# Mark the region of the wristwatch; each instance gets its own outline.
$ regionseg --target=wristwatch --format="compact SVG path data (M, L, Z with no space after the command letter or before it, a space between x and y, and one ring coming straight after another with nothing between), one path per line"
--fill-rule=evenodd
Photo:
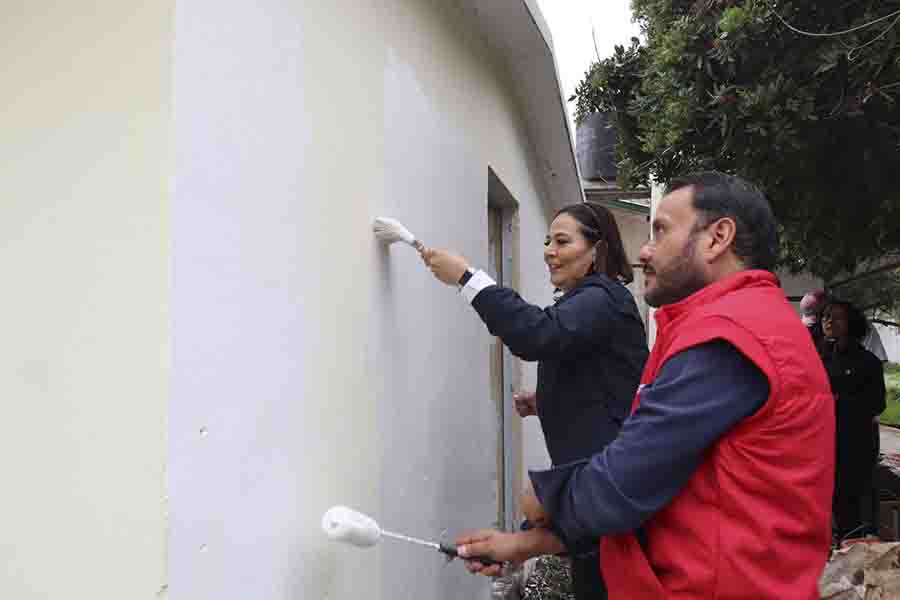
M465 286L474 274L475 270L470 267L464 272L458 281L458 286L461 288Z

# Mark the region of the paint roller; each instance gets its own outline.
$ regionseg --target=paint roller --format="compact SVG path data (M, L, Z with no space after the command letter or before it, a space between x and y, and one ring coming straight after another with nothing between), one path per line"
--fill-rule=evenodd
M415 235L399 221L395 219L386 217L376 217L373 222L373 231L377 239L387 245L397 242L401 242L409 245L421 253L425 250L424 244L414 236ZM631 263L632 268L642 269L646 266L642 263Z
M375 545L384 537L395 539L434 549L444 554L450 559L458 556L456 546L444 543L433 542L399 534L382 529L375 520L364 514L344 506L333 506L322 517L322 527L325 533L333 540L359 547L370 547ZM494 565L503 563L484 557L466 557L470 560L476 560L485 565Z
M387 245L397 242L401 242L409 245L421 253L425 250L424 244L420 241L401 223L398 220L386 217L376 217L373 223L373 230L375 235L379 240Z

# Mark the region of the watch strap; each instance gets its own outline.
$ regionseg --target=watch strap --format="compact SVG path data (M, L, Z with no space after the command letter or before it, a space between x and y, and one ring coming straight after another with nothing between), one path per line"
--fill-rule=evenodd
M474 269L468 268L462 275L458 281L458 286L463 287L467 284L474 274Z

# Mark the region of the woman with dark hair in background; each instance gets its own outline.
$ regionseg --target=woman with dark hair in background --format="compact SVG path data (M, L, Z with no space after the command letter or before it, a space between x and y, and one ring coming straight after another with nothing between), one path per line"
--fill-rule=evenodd
M876 440L873 431L873 419L885 409L885 386L881 361L860 344L869 326L864 315L851 302L833 301L824 310L822 318L823 339L820 348L820 354L827 372L835 398L836 434L836 472L833 508L836 535L840 539L852 534L863 534L862 498L871 492L876 458ZM869 522L874 526L876 518Z
M580 202L563 208L555 215L543 245L551 283L561 295L551 307L543 308L527 303L514 290L497 285L485 272L473 270L464 258L441 250L426 249L421 257L441 282L458 285L462 295L470 302L493 335L498 336L513 354L526 361L539 361L536 394L516 394L515 403L520 416L539 415L548 451L554 466L585 459L598 452L616 437L630 409L648 353L645 330L633 296L625 286L634 279L615 219L603 205ZM572 558L573 586L577 600L604 599L608 596L600 572L595 540L581 548L568 548Z

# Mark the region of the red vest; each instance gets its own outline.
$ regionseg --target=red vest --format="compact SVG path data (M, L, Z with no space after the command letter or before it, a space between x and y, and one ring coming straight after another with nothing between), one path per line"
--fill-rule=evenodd
M752 361L769 379L770 396L761 408L718 440L708 451L705 459L676 499L643 524L647 542L645 551L632 533L609 536L601 541L601 564L611 600L817 600L817 582L826 561L831 536L830 523L834 468L834 407L828 380L805 327L787 302L773 274L763 271L743 271L706 287L678 303L657 310L658 335L642 377L642 385L652 383L664 362L679 351L717 339L727 340ZM640 387L632 409L640 404Z

